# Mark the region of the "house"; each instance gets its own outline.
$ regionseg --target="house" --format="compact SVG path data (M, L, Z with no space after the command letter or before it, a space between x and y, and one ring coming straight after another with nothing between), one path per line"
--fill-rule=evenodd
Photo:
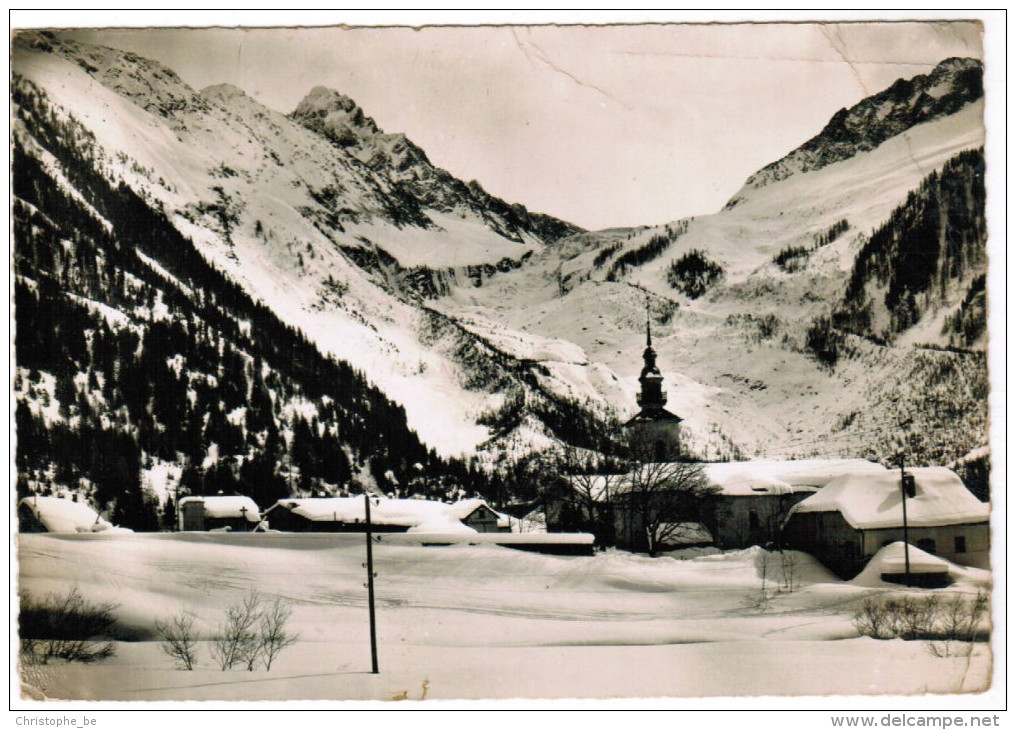
M380 532L444 533L510 532L509 518L492 510L483 499L469 499L449 504L430 500L381 498L371 509L372 531ZM365 512L363 495L352 497L282 499L266 511L265 518L271 529L295 532L365 532Z
M696 544L703 544L706 535L711 535L712 544L725 550L780 543L780 528L794 505L811 496L835 478L850 473L864 474L885 473L884 467L862 459L763 460L705 463L700 464L707 485L698 499L683 505L679 499L668 500L663 494L654 497L661 509L675 509L674 520L662 520L660 525L669 525L687 521L701 524L702 529L696 533ZM670 478L693 465L662 464L642 464L627 475L576 475L560 480L548 491L545 505L548 529L552 531L590 530L602 544L614 544L625 549L646 550L647 541L633 496L643 486L662 479ZM660 537L670 547L687 541L676 537L680 531L667 528Z
M456 517L465 525L480 533L511 532L509 516L496 512L481 499L465 499L450 505L447 514Z
M723 549L745 548L754 545L779 545L781 528L793 506L810 497L834 479L847 474L880 474L886 471L881 465L862 459L805 459L801 460L758 460L734 462L707 463L702 466L709 481L719 487L713 532L715 545Z
M886 470L880 473L849 473L832 480L822 489L793 507L783 529L784 542L789 546L810 553L841 576L854 577L881 548L903 539L903 490L900 472ZM914 481L911 495L906 498L908 542L923 551L958 564L982 568L989 568L989 506L976 498L953 471L943 467L908 469Z
M18 508L19 531L33 533L43 532L56 533L128 533L132 530L115 526L104 519L91 507L82 501L53 496L32 496L21 499Z
M177 507L178 523L180 531L202 531L211 530L234 531L251 531L260 521L260 512L258 506L250 497L242 496L190 496L180 499Z

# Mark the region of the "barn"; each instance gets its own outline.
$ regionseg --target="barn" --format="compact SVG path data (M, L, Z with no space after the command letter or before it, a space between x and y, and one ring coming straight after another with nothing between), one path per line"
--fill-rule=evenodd
M853 578L882 547L903 540L903 492L900 472L884 471L880 473L855 473L845 474L831 481L822 489L793 507L783 529L784 541L788 546L810 553L844 578ZM961 565L989 568L989 506L975 498L953 471L943 467L926 467L907 470L914 480L913 495L906 497L908 542L925 552Z
M18 505L19 532L82 533L133 532L126 528L116 527L104 519L90 506L82 501L54 496L32 496L21 499Z
M191 496L180 499L177 510L179 530L184 531L202 531L213 530L236 531L251 531L260 521L260 512L258 506L250 497L242 496Z
M469 499L450 504L430 500L381 498L371 506L372 530L378 532L444 533L510 532L509 518L496 512L482 499ZM266 511L265 519L271 529L292 532L365 532L365 512L363 495L352 497L282 499Z

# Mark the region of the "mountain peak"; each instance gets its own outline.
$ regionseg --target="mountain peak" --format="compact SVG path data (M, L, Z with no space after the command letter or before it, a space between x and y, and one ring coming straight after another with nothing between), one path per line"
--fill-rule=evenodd
M441 212L466 211L479 216L498 234L510 240L522 242L527 232L534 233L546 243L581 229L571 224L545 215L529 212L523 205L511 205L489 194L475 181L467 184L431 163L426 153L403 133L386 133L349 97L323 86L315 86L289 116L295 121L320 135L393 183L394 187L419 201L424 207Z
M52 31L18 31L12 41L12 47L53 54L74 63L99 83L151 112L166 116L185 108L194 101L195 93L174 71L158 62L130 52L99 45L86 44Z
M940 62L930 73L896 81L886 89L864 99L849 109L839 109L820 133L783 158L764 167L746 180L744 188L760 188L800 172L813 171L873 149L887 140L920 124L953 114L983 96L982 63L977 59L951 57ZM735 206L741 197L740 193L728 203L728 207Z
M324 136L338 146L345 148L357 146L383 133L372 118L366 116L362 109L350 98L335 90L322 86L315 86L297 106L290 116L300 123Z

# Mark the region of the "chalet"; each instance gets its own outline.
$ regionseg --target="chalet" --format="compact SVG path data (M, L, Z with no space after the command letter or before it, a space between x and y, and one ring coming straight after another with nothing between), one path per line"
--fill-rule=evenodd
M191 496L180 499L177 509L179 530L184 531L206 531L211 530L234 531L250 531L260 523L260 512L258 506L249 496L220 496Z
M430 500L383 498L371 506L372 531L379 532L445 533L510 532L509 518L494 511L482 499L469 499L449 504ZM282 499L266 511L265 518L271 529L294 532L364 532L366 527L363 495L352 497Z
M754 545L779 545L781 541L781 528L793 506L813 495L833 480L847 474L883 474L886 470L881 465L861 459L806 459L802 460L758 460L735 462L708 463L703 465L704 472L710 482L719 488L713 528L715 545L723 549L745 548Z
M903 481L899 472L885 470L880 473L848 473L830 481L825 487L792 508L783 528L784 541L788 546L810 553L843 577L854 577L880 549L903 539ZM983 568L989 567L989 506L979 501L964 485L955 473L943 466L908 469L913 483L906 501L908 542L923 551L958 564Z
M462 524L480 533L511 532L509 517L496 512L482 500L476 499L465 499L452 504L447 511L450 515L457 517Z
M126 528L116 527L104 519L91 507L82 501L53 496L32 496L21 499L18 505L18 515L19 531L34 533L42 532L57 533L115 533L133 532Z

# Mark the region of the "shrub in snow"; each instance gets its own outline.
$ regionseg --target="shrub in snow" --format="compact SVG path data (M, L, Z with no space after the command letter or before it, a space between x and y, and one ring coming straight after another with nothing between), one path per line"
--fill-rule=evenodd
M241 664L249 671L253 671L260 660L266 670L270 670L272 664L283 649L295 643L299 635L288 631L287 624L292 612L282 599L278 598L266 607L259 593L253 588L243 600L227 609L226 617L213 640L211 650L213 657L223 671Z
M957 593L943 600L936 595L924 597L910 596L894 597L883 600L867 599L854 615L854 624L860 634L878 639L928 640L930 651L936 656L969 655L974 641L981 637L981 625L988 612L988 594L981 591L972 598ZM966 645L957 651L950 642L960 642Z
M961 595L954 595L942 603L938 622L944 637L941 641L929 641L929 651L936 657L961 656L970 656L974 641L979 637L982 622L987 616L989 605L989 598L987 592L979 591L974 598L969 600Z
M156 621L155 627L157 633L162 640L161 647L165 653L174 659L182 669L192 670L196 662L197 648L193 628L194 618L186 614L179 614L166 621Z
M111 602L95 603L85 600L76 585L64 595L48 594L40 600L28 592L22 593L19 617L20 646L22 659L26 664L47 663L53 658L88 663L113 656L115 649L111 640L116 619L114 612L118 605Z

